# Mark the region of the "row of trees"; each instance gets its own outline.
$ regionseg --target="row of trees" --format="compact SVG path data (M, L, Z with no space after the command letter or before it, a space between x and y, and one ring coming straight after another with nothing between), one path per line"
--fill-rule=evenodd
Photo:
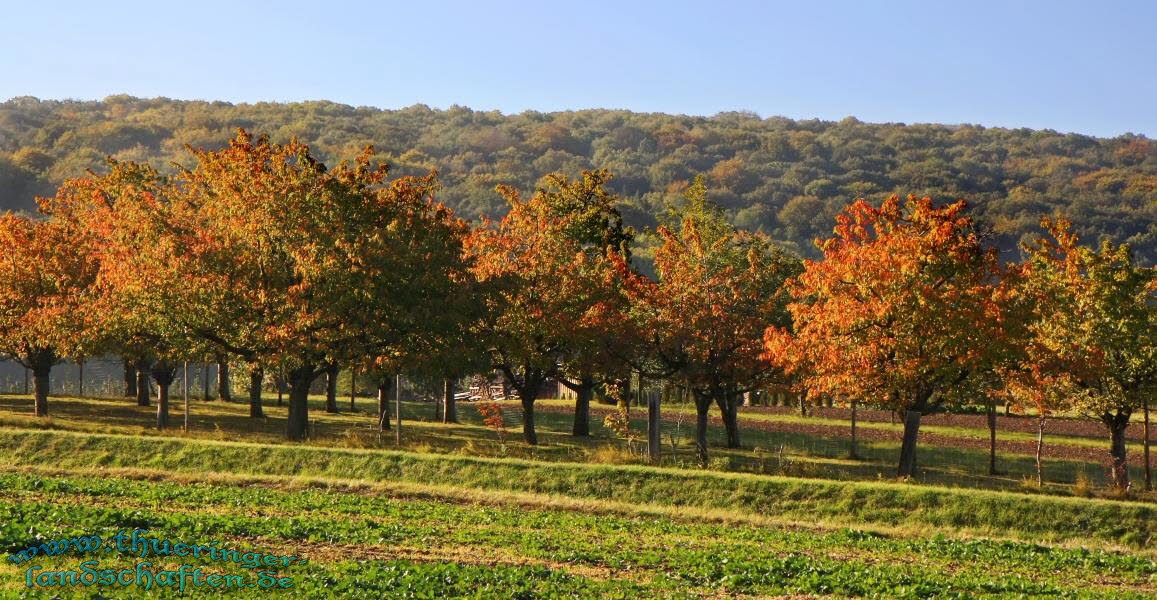
M994 399L1002 399L1039 417L1037 467L1040 478L1039 447L1046 417L1057 412L1076 411L1100 420L1109 431L1112 478L1117 488L1129 487L1124 434L1134 411L1142 410L1145 424L1146 484L1151 486L1148 465L1148 399L1157 384L1157 357L1154 353L1157 330L1157 276L1153 268L1137 266L1127 248L1106 242L1096 249L1078 245L1067 219L1043 219L1046 234L1025 247L1026 261L1004 264L965 211L964 201L936 208L928 198L892 198L877 207L858 200L839 216L834 237L820 242L823 260L805 262L804 273L788 285L792 328L772 327L767 330L765 358L786 369L809 395L879 403L904 414L904 433L898 471L901 476L913 474L921 417L951 404L986 404L993 427Z
M697 411L696 449L706 464L708 412L718 407L732 448L740 445L737 410L746 392L792 384L812 395L906 411L899 474L912 474L920 416L953 404L1005 397L1045 415L1071 406L1103 419L1113 436L1114 473L1119 485L1127 485L1123 429L1153 387L1153 270L1137 266L1123 247L1083 248L1064 222L1049 224L1052 240L1038 242L1023 264L1002 264L960 202L939 209L928 199L891 197L878 208L859 200L840 214L833 236L818 243L823 259L802 261L761 235L735 229L711 201L704 178L697 178L655 229L654 276L640 272L632 258L637 233L625 224L606 171L586 171L579 179L551 174L529 199L508 186L497 189L510 208L503 219L470 225L432 198L439 186L436 173L391 178L369 149L329 169L301 143L277 144L241 131L223 150L191 152L196 164L167 175L141 163L110 161L108 173L70 180L40 204L47 220L4 216L0 236L14 250L0 259L0 351L22 362L36 373L36 414L47 414L47 375L56 361L115 352L155 379L159 388L158 427L168 425L168 391L178 361L215 356L245 364L249 370L251 416L262 417L261 384L267 372L285 373L291 391L286 436L295 441L309 436L307 393L315 378L350 367L379 381L379 425L386 429L392 375L401 372L450 381L468 373L500 371L523 403L523 439L536 445L534 403L548 377L577 391L574 435L589 435L590 400L598 387L625 398L632 371L689 389ZM452 412L453 389L446 385L447 415Z

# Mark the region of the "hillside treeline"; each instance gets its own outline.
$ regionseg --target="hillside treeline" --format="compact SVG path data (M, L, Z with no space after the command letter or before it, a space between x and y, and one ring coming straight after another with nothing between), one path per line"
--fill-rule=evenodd
M507 115L458 107L437 111L422 104L394 111L326 102L238 104L113 96L100 101L44 101L23 96L0 104L0 209L34 211L36 195L50 195L66 178L105 168L105 157L149 163L163 172L173 172L172 162L188 161L184 146L213 150L222 148L238 127L267 132L279 143L297 137L327 164L373 143L398 176L439 170L439 199L464 217L501 216L508 207L493 189L501 183L529 193L542 176L556 171L576 176L584 169L606 168L614 175L607 189L618 196L626 223L641 231L652 226L678 202L696 174L706 174L710 198L736 227L764 232L807 256L819 257L811 240L830 235L835 214L857 196L877 200L896 192L931 196L939 201L966 199L996 245L1014 259L1019 243L1035 235L1041 214L1061 214L1076 224L1083 239L1129 243L1142 263L1153 264L1157 249L1157 143L1133 134L1110 139L1048 131L940 125L868 124L849 117L839 122L789 119L736 111L705 117L595 110Z

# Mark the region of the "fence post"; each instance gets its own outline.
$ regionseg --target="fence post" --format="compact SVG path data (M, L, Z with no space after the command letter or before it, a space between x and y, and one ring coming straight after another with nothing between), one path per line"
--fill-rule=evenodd
M184 411L184 421L183 430L187 432L189 428L189 413L190 409L189 394L188 361L183 361L183 370L182 387Z
M659 464L661 456L661 432L660 395L652 391L648 396L648 450L650 461L654 464Z
M402 440L402 435L401 431L402 427L402 393L401 391L402 377L400 373L396 377L396 402L397 426L395 431L396 442L400 447Z

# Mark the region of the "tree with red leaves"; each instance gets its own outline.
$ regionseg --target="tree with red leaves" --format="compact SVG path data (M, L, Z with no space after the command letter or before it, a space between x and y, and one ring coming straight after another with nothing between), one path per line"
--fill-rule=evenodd
M615 370L607 363L613 360L603 349L621 333L616 327L624 311L620 266L633 235L623 224L612 197L602 189L610 174L598 171L585 173L576 180L553 174L528 201L510 187L498 188L511 207L507 215L498 223L488 222L475 229L467 244L478 280L487 290L487 317L480 327L494 368L500 370L518 394L523 407L523 435L527 444L537 444L533 405L548 377L574 374L582 392L575 418L581 421L589 408L589 392L596 372ZM576 433L583 434L582 428L576 423Z
M37 416L48 416L48 400L51 368L62 360L83 358L91 355L94 334L85 307L89 304L97 270L97 263L84 240L70 236L69 231L58 223L5 214L0 216L0 266L0 355L13 359L32 371L34 384L34 411Z
M766 330L766 359L798 375L811 397L844 396L880 404L904 413L904 433L898 468L900 477L914 474L917 440L921 417L960 397L971 376L983 370L989 361L985 354L1002 335L998 286L999 267L995 251L985 248L963 201L936 208L930 198L892 196L877 207L859 199L839 214L833 237L817 243L823 253L822 260L804 261L804 272L790 283L794 332L780 326Z
M691 391L697 410L696 447L699 460L705 467L708 459L707 437L708 411L713 403L719 407L726 427L728 448L740 447L737 413L743 393L781 380L783 370L761 358L763 331L770 325L787 326L790 321L782 288L785 281L799 272L799 261L773 245L766 237L733 229L718 209L708 203L703 179L697 179L687 194L688 202L679 215L680 223L674 228L658 227L662 243L655 253L656 280L628 272L626 287L637 330L641 331L649 358L660 366L657 375L674 376Z

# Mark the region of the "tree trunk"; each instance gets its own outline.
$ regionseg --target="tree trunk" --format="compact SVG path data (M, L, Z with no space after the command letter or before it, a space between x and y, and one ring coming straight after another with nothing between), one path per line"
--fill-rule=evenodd
M257 365L251 365L250 370L249 401L251 418L264 418L262 400L262 386L264 378L264 372L263 368Z
M77 362L78 366L78 396L82 398L84 397L84 368L85 360L80 360Z
M529 445L537 445L538 440L535 428L534 411L535 392L528 392L521 395L521 402L523 409L523 427L524 441Z
M338 413L337 396L337 387L339 371L338 365L329 365L326 370L326 390L325 413Z
M706 468L708 465L708 445L707 441L708 419L708 413L712 400L699 392L693 391L694 400L696 408L696 453L701 467Z
M48 402L50 381L50 374L52 365L52 361L38 361L32 364L33 381L34 403L34 409L36 417L43 417L48 416L49 412Z
M137 396L137 381L135 369L131 360L122 356L123 367L124 397L133 398Z
M648 452L649 458L652 464L659 464L661 460L661 426L660 403L660 394L651 393L648 399L648 416L647 420L648 426Z
M806 394L800 394L799 404L801 417L807 417L806 402Z
M356 407L355 403L356 397L356 385L357 381L356 376L356 370L352 367L350 370L350 411L351 413L356 411Z
M308 406L308 397L311 386L316 375L312 364L307 364L288 371L289 387L289 401L287 425L287 439L294 441L300 441L306 439L309 435Z
M455 378L444 378L443 383L443 423L458 423L456 406L455 391Z
M988 475L993 476L998 474L996 467L996 442L997 418L995 402L989 401L986 406L987 410L987 423L989 431L990 445Z
M1148 396L1144 395L1142 400L1143 414L1143 443L1145 491L1152 491L1150 453L1150 422Z
M737 420L737 407L738 399L736 394L732 392L724 392L720 397L716 398L716 403L720 410L726 433L726 438L727 448L732 449L740 448L740 443L739 430Z
M1129 476L1127 462L1127 450L1125 433L1128 426L1130 414L1120 412L1111 415L1106 413L1102 418L1110 431L1110 450L1112 483L1119 492L1127 492L1129 488Z
M392 379L387 376L381 378L378 383L377 392L378 416L378 425L379 431L388 431L391 427L390 421L389 398L392 385Z
M907 410L905 413L903 438L898 468L898 477L910 477L914 474L916 466L916 451L920 424L922 416L922 412L918 410Z
M1035 454L1035 461L1038 483L1038 487L1043 487L1042 449L1043 445L1043 434L1045 423L1045 418L1044 414L1038 415L1038 433Z
M858 402L854 398L851 402L851 438L850 443L849 458L854 459L859 459L857 444L857 414Z
M522 378L522 385L518 386L518 381L510 381L509 372L504 380L514 385L519 396L523 410L523 429L524 441L529 445L537 445L538 441L537 434L535 427L534 403L543 385L545 377L540 370L527 367Z
M169 425L170 419L169 411L170 387L175 375L175 368L166 361L159 361L153 365L152 372L152 376L158 387L158 397L156 419L156 425L158 429L166 429Z
M158 399L157 406L156 425L158 429L166 429L169 424L169 384L158 384Z
M138 361L136 366L137 372L136 394L138 406L145 407L150 406L150 392L149 379L151 368L149 361Z
M574 420L572 430L572 435L580 437L589 437L590 433L590 408L591 400L594 394L594 382L592 377L588 376L583 376L574 390L576 394Z
M230 374L230 370L228 360L224 357L218 357L218 364L217 362L218 372L217 382L218 390L218 397L222 400L228 402L232 402Z

